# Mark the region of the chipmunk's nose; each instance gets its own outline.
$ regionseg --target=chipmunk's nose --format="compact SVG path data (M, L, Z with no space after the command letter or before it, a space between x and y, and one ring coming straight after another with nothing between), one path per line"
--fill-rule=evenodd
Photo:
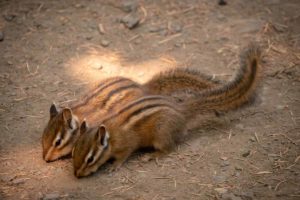
M79 171L78 170L74 170L74 174L77 178L81 178L82 177Z
M43 160L44 160L48 163L52 161L50 160L47 158L46 157L46 156L43 152Z
M51 162L51 160L45 156L43 156L43 158L47 163Z
M43 153L43 159L48 163L53 161L48 155L47 157L47 152L45 153Z

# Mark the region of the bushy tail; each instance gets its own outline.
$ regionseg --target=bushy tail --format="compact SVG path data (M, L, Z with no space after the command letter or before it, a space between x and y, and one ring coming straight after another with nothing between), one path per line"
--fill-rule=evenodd
M184 92L188 91L193 93L196 92L198 93L203 90L213 88L218 85L222 82L214 79L214 78L201 73L199 71L185 68L177 68L169 70L160 73L156 75L151 79L143 85L151 95L169 95L179 91Z
M242 53L240 57L240 68L232 81L230 81L224 85L222 85L200 92L196 96L186 100L184 104L185 108L185 114L187 118L193 117L197 114L212 111L218 112L222 112L236 109L240 107L250 100L253 95L254 94L262 74L261 59L261 53L260 49L257 44L251 43Z

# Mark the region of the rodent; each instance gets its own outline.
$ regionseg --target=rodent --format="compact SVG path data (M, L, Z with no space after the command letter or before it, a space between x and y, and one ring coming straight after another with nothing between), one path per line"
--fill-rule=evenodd
M114 77L106 79L100 82L93 90L89 91L84 99L74 103L68 107L59 107L54 104L50 105L50 118L44 130L42 137L43 159L48 162L53 161L70 154L75 143L79 136L78 130L80 124L84 118L89 121L93 121L101 119L128 103L143 96L151 94L170 95L175 93L179 90L184 91L181 96L184 98L186 92L195 92L214 87L221 82L217 80L214 80L210 77L202 74L199 71L181 68L175 68L158 74L144 84L140 84L130 79L122 77Z
M217 111L225 112L239 108L247 102L253 95L256 89L262 74L261 59L261 51L257 44L251 44L241 55L241 61L239 70L233 80L225 84L214 87L203 91L199 91L197 95L189 97L185 102L179 104L166 96L158 95L148 95L135 100L124 106L116 112L89 127L84 120L80 127L80 136L75 145L72 153L73 159L74 173L76 177L81 177L86 176L96 171L101 166L111 158L115 159L111 169L114 170L119 168L130 155L133 152L142 147L152 147L156 150L150 157L155 158L171 151L175 145L183 136L186 132L186 123L198 114Z

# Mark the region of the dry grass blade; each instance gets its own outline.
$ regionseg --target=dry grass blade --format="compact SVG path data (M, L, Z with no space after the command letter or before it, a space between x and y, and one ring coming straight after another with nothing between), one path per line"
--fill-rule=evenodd
M144 23L147 17L147 12L144 6L141 5L140 8L142 11L144 16L143 17L140 21L140 24Z
M257 142L260 143L260 141L256 132L254 134Z
M103 24L99 23L101 24L98 24L98 29L100 34L105 34L105 30Z
M179 34L175 34L166 39L159 41L158 44L162 44L174 39L182 35L182 33L177 33Z
M274 190L277 191L279 187L282 183L286 182L286 180L282 180L284 181L280 181L275 187Z
M272 174L272 172L268 171L261 171L253 174L259 175L266 174Z
M297 156L294 162L295 163L297 163L300 159L300 155L298 156Z

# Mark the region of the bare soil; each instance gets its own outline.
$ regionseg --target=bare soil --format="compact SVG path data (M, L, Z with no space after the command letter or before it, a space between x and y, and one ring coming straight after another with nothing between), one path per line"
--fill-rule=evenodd
M267 199L300 199L300 135L299 131L300 87L300 0L253 0L249 1L231 0L224 6L219 6L216 1L207 0L141 1L129 5L123 1L90 0L86 1L72 0L59 1L25 0L0 0L0 7L0 89L1 93L0 116L0 199L177 199L225 199L236 200ZM254 40L258 41L264 48L264 63L265 73L257 99L253 105L218 118L213 116L204 123L200 120L195 121L197 127L190 131L189 135L176 151L158 160L145 163L141 162L139 154L132 156L118 172L110 174L103 168L88 178L78 179L74 177L70 158L49 163L42 160L41 135L49 116L48 110L51 102L66 103L76 100L98 81L106 77L121 75L129 77L140 82L145 82L154 74L172 67L179 66L195 68L224 80L230 79L238 65L238 56L243 46ZM129 22L134 23L135 16L141 23L130 29L120 22L122 17L134 14Z

